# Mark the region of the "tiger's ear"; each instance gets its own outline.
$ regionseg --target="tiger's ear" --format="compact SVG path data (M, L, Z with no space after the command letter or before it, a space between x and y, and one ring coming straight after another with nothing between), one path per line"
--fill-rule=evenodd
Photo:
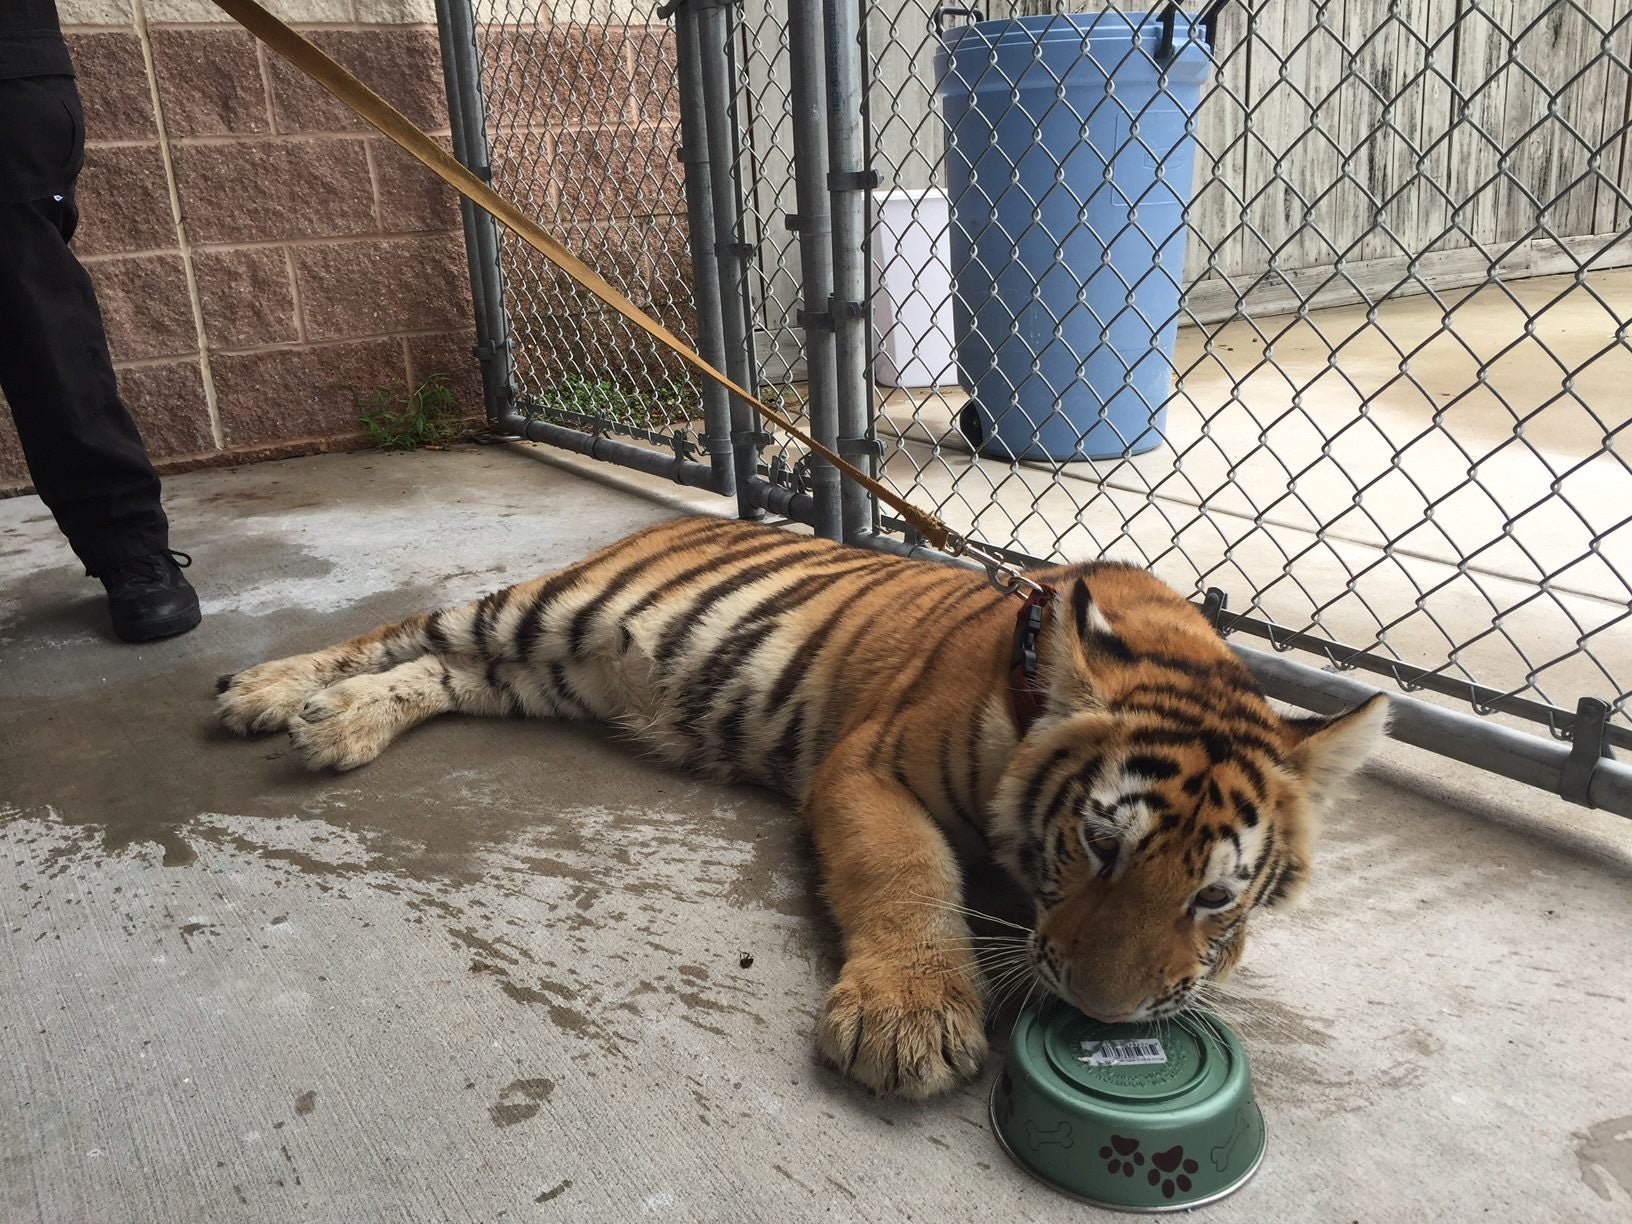
M1048 688L1050 706L1057 713L1065 714L1100 708L1101 703L1095 691L1095 674L1108 662L1133 662L1133 652L1115 631L1092 597L1085 580L1079 577L1067 592L1058 599L1051 612Z
M1286 758L1285 765L1305 786L1311 805L1318 809L1331 799L1334 791L1355 772L1386 735L1390 714L1390 698L1380 693L1358 706L1334 717L1285 720L1296 741Z

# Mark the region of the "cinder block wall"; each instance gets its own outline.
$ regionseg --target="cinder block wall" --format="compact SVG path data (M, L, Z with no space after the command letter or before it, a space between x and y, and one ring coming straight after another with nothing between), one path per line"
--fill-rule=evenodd
M439 372L452 376L461 408L480 414L480 388L473 357L469 287L455 195L236 27L208 0L58 0L86 110L87 162L80 183L81 228L73 244L98 285L122 392L162 469L279 456L356 444L359 434L350 392ZM432 0L278 0L269 5L425 128L447 139L448 122ZM28 476L7 414L0 414L0 492L26 488ZM603 160L614 176L622 157Z

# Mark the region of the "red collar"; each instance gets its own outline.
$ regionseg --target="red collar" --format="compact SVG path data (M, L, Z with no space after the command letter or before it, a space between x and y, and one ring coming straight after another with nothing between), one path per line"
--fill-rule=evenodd
M1010 678L1011 710L1018 736L1023 739L1042 712L1045 698L1038 684L1038 644L1042 628L1044 609L1058 597L1055 589L1045 584L1030 593L1017 614L1011 655Z

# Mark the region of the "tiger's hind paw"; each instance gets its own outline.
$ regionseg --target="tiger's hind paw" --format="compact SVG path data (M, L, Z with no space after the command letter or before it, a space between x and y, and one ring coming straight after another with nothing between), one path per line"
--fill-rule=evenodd
M402 727L400 702L377 676L361 676L342 681L308 697L288 723L290 739L308 769L346 771L371 762L386 748Z

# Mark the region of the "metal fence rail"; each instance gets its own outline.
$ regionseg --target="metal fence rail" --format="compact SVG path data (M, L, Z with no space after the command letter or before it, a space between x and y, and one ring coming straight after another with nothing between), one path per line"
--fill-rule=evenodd
M622 0L442 0L457 153L552 221L562 238L739 381L776 397L813 432L964 533L1023 559L1134 559L1215 609L1220 627L1311 661L1259 667L1280 690L1307 700L1320 670L1355 670L1472 710L1531 721L1568 744L1535 749L1578 801L1601 748L1632 745L1632 328L1632 14L1620 0L1231 0L1145 8L1095 0L1023 0L978 12L915 0L685 0L660 11ZM527 435L737 496L742 514L767 509L880 548L915 547L866 498L787 440L771 437L517 248L466 217L494 414ZM1507 731L1463 717L1459 755L1502 770Z

